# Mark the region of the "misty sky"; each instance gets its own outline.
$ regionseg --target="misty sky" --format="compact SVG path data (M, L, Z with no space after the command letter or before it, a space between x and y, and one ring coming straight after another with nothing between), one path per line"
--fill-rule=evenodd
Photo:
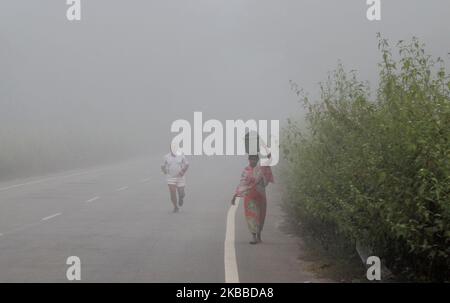
M348 69L358 69L361 78L375 85L377 78L377 64L380 58L377 49L376 31L391 40L408 39L415 35L425 42L431 55L444 57L448 63L450 48L450 0L382 0L382 22L369 22L366 18L366 0L157 0L82 0L82 22L67 22L65 0L1 0L0 5L0 123L4 131L14 131L23 127L38 127L49 130L69 127L81 129L85 132L108 132L152 142L151 148L158 149L170 141L170 123L179 118L192 120L194 111L203 111L205 119L284 119L300 108L289 86L291 79L311 93L318 92L317 83L326 78L327 72L335 68L339 58Z

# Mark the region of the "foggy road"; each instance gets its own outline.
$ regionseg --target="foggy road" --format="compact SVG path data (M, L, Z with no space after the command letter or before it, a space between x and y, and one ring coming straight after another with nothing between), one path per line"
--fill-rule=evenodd
M0 183L0 282L66 282L66 261L69 256L78 256L81 261L81 282L302 282L315 280L312 275L302 270L298 260L298 246L295 238L281 232L278 227L282 219L275 200L269 202L269 210L262 244L254 246L248 244L249 236L243 214L243 208L239 206L233 218L233 226L227 226L227 217L231 196L246 161L241 158L222 159L214 158L190 159L192 168L188 171L185 204L179 213L173 215L164 178L160 172L161 156L124 162L109 166L73 171L40 178ZM233 272L233 266L237 271L226 279L225 272ZM230 251L235 252L228 260L224 260Z

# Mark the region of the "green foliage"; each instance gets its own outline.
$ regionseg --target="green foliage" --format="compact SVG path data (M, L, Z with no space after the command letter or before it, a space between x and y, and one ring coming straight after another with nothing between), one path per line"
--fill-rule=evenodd
M450 78L441 59L434 60L427 55L422 44L415 38L409 43L399 42L397 46L399 57L395 60L387 41L379 36L379 47L382 57L380 67L380 81L375 100L371 100L368 85L357 80L354 72L346 73L341 64L321 86L321 96L319 102L311 102L297 86L292 87L305 105L307 128L299 127L298 123L289 120L284 136L283 152L288 165L284 168L285 182L287 188L285 200L299 222L319 234L330 237L330 233L346 239L351 243L358 241L373 249L374 253L388 261L388 266L408 279L422 281L449 281L450 266Z

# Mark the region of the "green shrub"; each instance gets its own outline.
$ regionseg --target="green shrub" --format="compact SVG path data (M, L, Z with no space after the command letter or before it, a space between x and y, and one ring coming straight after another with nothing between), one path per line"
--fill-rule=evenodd
M321 86L320 100L312 103L295 84L292 88L301 98L306 110L306 127L300 127L299 122L289 121L284 133L283 150L287 164L284 170L286 189L286 202L298 221L309 228L328 237L332 232L352 243L359 241L385 260L390 268L408 279L422 281L430 280L439 281L449 280L450 264L450 88L449 76L441 59L434 60L424 52L424 46L415 38L409 43L399 42L397 46L399 57L394 59L387 41L379 37L379 47L382 57L380 65L380 81L376 97L371 100L369 86L357 80L354 72L346 73L341 64Z

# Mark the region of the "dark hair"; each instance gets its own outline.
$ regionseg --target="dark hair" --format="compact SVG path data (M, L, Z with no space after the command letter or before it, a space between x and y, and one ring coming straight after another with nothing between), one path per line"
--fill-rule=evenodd
M249 155L248 158L250 160L254 160L259 161L259 155Z

